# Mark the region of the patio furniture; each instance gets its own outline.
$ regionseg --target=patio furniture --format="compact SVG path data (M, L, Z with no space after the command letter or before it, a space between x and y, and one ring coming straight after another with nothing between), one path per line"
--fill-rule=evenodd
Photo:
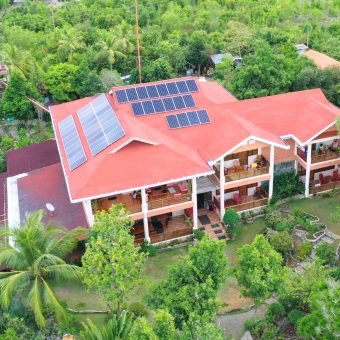
M242 200L240 195L241 194L237 193L235 195L234 193L234 198L233 198L236 204L241 204Z
M176 189L175 188L171 186L172 187L168 187L168 192L172 194L175 194L176 193Z
M323 174L319 174L319 179L321 184L323 185L329 183L329 178L326 177L325 179L325 176Z
M335 181L340 181L340 176L338 170L334 170L333 173L333 175L332 180Z
M235 159L234 161L234 165L233 167L235 171L241 171L243 170L243 166L240 165L240 161L239 159Z
M179 182L178 185L180 189L181 192L188 192L188 185L187 181L181 181L183 182Z
M254 196L259 199L263 199L265 197L263 191L262 187L256 187L255 191Z

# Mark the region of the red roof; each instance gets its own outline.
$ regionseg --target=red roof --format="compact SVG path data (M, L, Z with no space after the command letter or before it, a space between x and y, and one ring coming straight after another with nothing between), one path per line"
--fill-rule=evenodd
M340 62L332 58L325 54L319 52L312 49L308 49L303 55L311 59L312 59L316 66L322 69L332 66L336 66L340 67Z
M94 99L94 97L79 100L51 107L51 114L70 193L73 201L97 197L185 178L212 173L210 164L247 139L254 138L284 148L285 144L280 137L293 133L302 142L314 136L315 132L327 127L339 111L328 102L320 90L305 91L242 101L238 101L218 83L210 81L197 81L199 92L192 94L198 109L207 109L212 123L178 129L169 129L165 117L166 113L135 117L132 112L130 103L118 104L114 95L106 95L125 131L125 136L95 156L92 156L78 118L76 111ZM73 115L88 161L70 172L58 127L58 123L69 115Z
M20 220L24 222L26 213L34 212L40 209L46 210L46 214L44 218L44 223L52 223L70 229L78 226L87 227L88 225L82 203L72 204L70 201L61 165L60 162L31 172L27 176L20 178L17 183L20 206ZM46 208L46 203L50 203L55 207L55 211L51 217Z
M8 177L14 176L20 174L29 172L55 163L60 162L60 158L55 140L48 140L37 144L33 144L29 146L23 148L10 150L7 154L7 169Z

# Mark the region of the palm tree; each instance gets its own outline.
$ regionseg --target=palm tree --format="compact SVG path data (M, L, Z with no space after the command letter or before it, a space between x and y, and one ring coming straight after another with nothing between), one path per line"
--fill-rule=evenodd
M73 30L69 30L65 33L63 33L61 38L59 41L59 45L58 50L62 51L68 55L72 58L74 53L79 50L83 49L86 46L83 40L83 36L77 30L71 29Z
M102 40L96 44L101 49L99 52L99 56L103 53L105 53L107 59L110 65L110 69L112 72L112 67L115 62L117 56L118 56L122 58L126 58L126 55L118 50L117 45L116 47L117 43L115 38L113 35L109 35L103 40Z
M133 315L123 310L118 318L115 314L104 327L98 328L92 321L88 319L86 323L82 323L84 330L80 335L80 339L85 340L123 340L128 339L129 334L132 326Z
M132 28L127 22L123 21L121 24L115 27L115 31L113 33L115 41L115 46L117 50L125 54L126 55L134 50L134 44L130 41L133 39L134 35Z
M9 238L9 244L2 244L0 251L0 264L11 269L11 272L4 272L0 273L0 303L4 309L8 309L14 301L15 298L21 298L25 301L34 314L36 322L39 327L44 327L46 323L44 314L49 310L54 313L58 321L63 321L67 320L68 314L48 282L54 279L60 279L64 280L79 279L79 267L67 263L62 259L73 250L77 242L81 229L77 228L69 232L62 228L49 225L45 225L41 222L45 212L40 211L27 215L25 224L19 227L11 229L5 228L0 228L0 239Z

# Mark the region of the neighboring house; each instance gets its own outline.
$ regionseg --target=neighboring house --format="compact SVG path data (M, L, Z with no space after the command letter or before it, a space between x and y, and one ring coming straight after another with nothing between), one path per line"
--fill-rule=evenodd
M228 57L233 59L234 66L241 66L243 62L243 61L242 57L238 56L232 56L232 54L228 52L227 53L223 53L211 55L210 58L210 63L209 63L211 67L215 68L216 65L222 62L224 58Z
M309 48L309 47L304 44L297 44L295 46L297 50L299 55L303 55L312 60L315 64L315 65L321 69L323 69L330 66L336 66L340 67L340 62L324 54Z
M340 161L339 152L325 147L336 142L340 137L335 127L335 121L340 112L338 108L328 102L320 89L302 91L239 101L216 82L187 77L171 80L113 88L110 93L53 106L50 111L62 165L55 165L53 171L59 171L60 183L65 183L71 205L81 206L89 225L93 223L94 213L99 210L108 210L112 204L122 203L130 212L131 218L136 221L133 231L137 242L145 240L155 243L188 236L197 228L208 223L219 223L227 208L233 208L240 212L262 208L273 195L274 166L280 172L287 167L299 172L305 184L305 196L339 186L336 175ZM44 190L43 182L50 177L46 174L39 180L39 172L35 172L32 178L40 183L40 196ZM61 214L65 214L56 202L51 202ZM27 184L25 192L27 198L32 187ZM193 224L188 223L185 215L192 216Z

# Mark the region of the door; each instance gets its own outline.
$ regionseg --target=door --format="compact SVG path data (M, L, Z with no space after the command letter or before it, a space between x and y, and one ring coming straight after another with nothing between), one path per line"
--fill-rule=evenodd
M198 194L197 197L197 205L198 209L203 209L204 207L204 193L200 193L202 194Z

